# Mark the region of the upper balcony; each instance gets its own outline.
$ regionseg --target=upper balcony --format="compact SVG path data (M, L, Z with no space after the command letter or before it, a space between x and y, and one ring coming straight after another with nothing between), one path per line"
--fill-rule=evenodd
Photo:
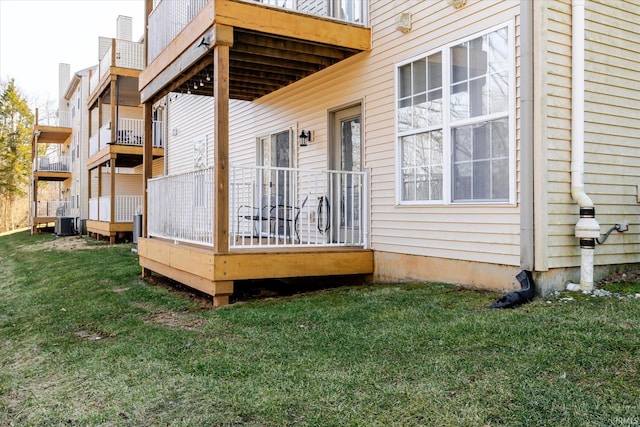
M111 159L111 155L116 154L116 167L133 167L142 163L144 132L144 123L142 119L120 118L116 122L116 128L112 130L112 123L109 122L100 127L98 131L89 137L89 158L87 162L87 168L92 169ZM163 139L164 131L163 122L154 121L152 125L152 154L154 158L162 157L164 151Z
M89 106L94 105L99 96L107 91L106 96L110 96L109 90L111 85L112 76L119 76L122 83L118 93L120 103L128 105L139 105L139 94L137 88L137 79L140 72L144 67L145 58L144 53L144 43L112 38L112 39L101 37L100 41L105 50L100 56L97 71L92 74L89 82L90 90Z
M213 95L213 80L208 67L214 62L210 50L219 42L229 45L229 71L230 99L254 100L332 65L357 53L371 49L371 32L367 25L367 0L194 0L187 2L179 0L155 0L148 17L147 52L148 66L140 73L139 86L143 103L172 91L189 91L196 94ZM203 83L193 87L193 78Z
M39 111L36 107L35 114L35 123L32 138L32 142L34 145L39 143L50 144L63 144L68 140L72 133L71 122L71 115L69 111L58 111L55 117L39 117Z

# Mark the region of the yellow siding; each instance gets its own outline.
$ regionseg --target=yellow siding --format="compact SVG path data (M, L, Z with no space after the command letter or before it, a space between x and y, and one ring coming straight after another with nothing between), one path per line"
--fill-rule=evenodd
M640 182L640 148L637 143L640 124L640 84L637 71L640 67L640 4L634 1L617 1L591 0L586 2L585 43L585 190L596 206L596 215L603 233L616 223L628 222L631 229L623 234L613 233L605 245L596 247L595 265L636 262L640 251L638 230L634 230L638 215L637 186ZM544 33L542 57L550 60L544 76L542 89L546 94L545 130L542 143L546 148L546 184L549 190L547 203L548 243L547 248L540 248L539 255L544 250L549 268L578 266L580 253L574 230L578 217L578 207L570 197L571 123L571 1L539 2L548 27Z
M373 250L518 266L520 253L520 213L518 207L510 205L470 206L396 206L396 150L394 120L395 92L395 64L426 53L443 45L505 23L517 24L519 1L489 1L469 0L464 8L456 10L443 1L395 2L384 0L371 0L370 17L373 30L373 51L362 53L252 103L234 102L231 107L230 144L230 163L254 164L257 136L293 127L314 130L314 140L309 146L297 149L295 164L303 168L327 168L328 112L361 101L363 109L365 152L365 167L371 169L371 242ZM410 12L413 18L412 31L405 35L395 29L395 16L401 12Z

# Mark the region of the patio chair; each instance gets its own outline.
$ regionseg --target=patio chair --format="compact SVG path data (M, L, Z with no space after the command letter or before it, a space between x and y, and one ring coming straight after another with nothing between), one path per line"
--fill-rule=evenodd
M307 195L300 206L288 206L280 204L271 210L271 218L277 228L277 234L280 235L280 228L282 227L285 238L290 236L295 232L295 240L300 243L300 237L298 229L298 222L301 212L308 200L309 196Z
M262 231L262 224L265 220L269 222L268 232L271 233L271 226L270 224L272 220L271 215L272 210L280 204L282 203L282 196L263 196L262 199L261 207L258 207L246 205L241 205L238 209L237 214L238 218L237 225L237 234L240 235L240 223L244 220L251 221L253 224L254 236L259 236Z

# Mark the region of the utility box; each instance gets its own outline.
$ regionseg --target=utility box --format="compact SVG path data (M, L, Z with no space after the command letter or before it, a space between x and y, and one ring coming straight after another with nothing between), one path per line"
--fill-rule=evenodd
M69 236L74 235L74 217L57 217L55 222L54 233L58 236Z
M133 217L133 243L138 243L138 238L142 236L142 214L135 214Z

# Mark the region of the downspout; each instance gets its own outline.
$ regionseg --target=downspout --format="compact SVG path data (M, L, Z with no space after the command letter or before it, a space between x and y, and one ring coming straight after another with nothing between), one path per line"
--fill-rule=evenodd
M521 25L520 38L521 57L520 76L521 85L520 90L520 112L521 116L520 143L521 158L520 165L520 252L520 266L523 271L535 271L534 246L534 180L533 119L533 101L534 97L533 90L533 36L534 32L533 13L533 0L523 0L520 4Z
M596 239L600 236L600 227L595 217L595 207L590 197L584 191L584 126L585 116L584 103L585 81L584 55L585 49L585 0L572 0L572 124L571 133L572 137L571 148L571 195L580 208L580 217L575 227L575 236L580 239L581 257L579 290L590 292L593 288L594 256Z

